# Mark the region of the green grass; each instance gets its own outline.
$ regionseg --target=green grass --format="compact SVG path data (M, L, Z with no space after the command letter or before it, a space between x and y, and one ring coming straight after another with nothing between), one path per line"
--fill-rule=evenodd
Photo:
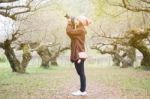
M9 70L6 69L8 68L1 68L0 75L0 95L1 99L14 99L22 97L27 97L31 98L34 97L35 94L39 94L40 97L40 94L45 92L52 96L53 95L57 92L57 90L61 88L62 87L61 84L65 83L65 77L67 76L62 76L60 71L63 69L59 68L51 68L46 70L41 68L30 67L27 71L29 73L23 74L13 73ZM56 76L54 75L57 74Z
M132 95L134 96L138 95L143 96L148 96L148 99L150 98L150 71L146 71L142 69L138 69L138 70L133 68L129 68L121 69L116 67L113 67L109 68L92 68L94 69L88 72L90 72L94 71L94 73L89 73L91 77L91 78L94 82L101 83L105 83L106 85L118 88L122 90L122 93L128 96ZM142 99L144 98L139 98ZM146 97L145 99L147 99Z
M38 66L29 66L27 69L27 73L25 74L12 73L10 68L7 63L1 63L0 66L0 99L18 99L22 98L22 99L26 98L30 99L31 98L35 99L37 97L35 96L41 97L44 99L48 99L48 97L56 96L60 94L59 90L70 90L64 86L73 85L75 84L77 79L76 79L74 67L69 64L67 65L69 66L50 67L49 69L45 69L41 68ZM149 95L150 97L150 71L146 71L142 69L127 68L123 69L116 67L109 67L111 66L104 67L99 64L86 64L86 70L87 80L89 83L104 84L104 85L120 89L124 95L128 96L132 93L136 95L137 94L142 96Z
M92 75L98 78L97 79L97 80L107 83L111 85L119 85L120 87L127 88L132 88L130 89L134 88L145 89L150 89L150 77L147 75L150 75L150 73L147 72L146 74L145 71L139 71L129 68L131 69L127 69L113 68L109 68L109 70L105 68L106 69L101 70L101 71L100 73L98 69L97 73L95 70L96 74ZM98 75L99 77L99 78L97 77Z

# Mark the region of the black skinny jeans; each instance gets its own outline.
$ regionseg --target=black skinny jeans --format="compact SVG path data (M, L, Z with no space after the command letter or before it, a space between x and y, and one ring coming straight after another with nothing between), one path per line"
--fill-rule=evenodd
M75 64L74 62L76 70L80 78L80 91L83 92L86 90L86 78L84 70L84 60L83 60L79 63L78 64L76 60Z

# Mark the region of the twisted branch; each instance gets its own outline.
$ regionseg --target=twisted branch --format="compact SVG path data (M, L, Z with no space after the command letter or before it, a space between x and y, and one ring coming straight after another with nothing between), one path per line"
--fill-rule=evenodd
M126 9L134 12L143 12L141 11L145 12L150 13L150 7L145 7L139 6L131 5L128 0L122 0L122 3L110 2L108 1L110 0L106 0L108 4L114 6L118 6ZM142 2L146 2L144 3L150 4L150 1L146 0L141 0Z

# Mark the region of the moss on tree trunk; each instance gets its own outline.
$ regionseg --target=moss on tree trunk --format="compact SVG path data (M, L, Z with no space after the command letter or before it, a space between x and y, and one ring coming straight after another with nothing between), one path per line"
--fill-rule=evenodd
M143 66L150 67L150 51L146 44L142 41L138 42L133 45L142 53L143 57L143 58L141 62L141 66Z
M9 62L13 72L24 73L27 66L31 58L30 52L28 51L28 53L24 53L24 50L23 53L23 58L22 63L18 60L16 56L12 47L11 46L11 42L8 40L7 39L4 43L4 46L5 54ZM26 46L23 46L23 50L24 48ZM25 49L28 50L30 49L28 48Z
M51 65L54 66L58 66L57 59L56 57L55 57L51 59Z
M23 56L22 55L23 58L21 64L24 70L24 72L26 68L30 61L32 57L31 56L30 49L29 51L30 48L28 44L22 44Z
M132 46L139 50L142 54L143 56L143 60L142 58L141 65L143 66L150 67L150 50L147 44L144 40L145 38L146 40L149 36L150 30L150 28L145 28L147 29L134 29L127 32L127 34L131 34L128 36L130 37L129 42L130 46Z
M50 55L49 51L47 46L41 45L43 46L40 46L37 50L38 55L40 56L42 60L41 67L46 68L50 67L49 66L49 62L51 58Z

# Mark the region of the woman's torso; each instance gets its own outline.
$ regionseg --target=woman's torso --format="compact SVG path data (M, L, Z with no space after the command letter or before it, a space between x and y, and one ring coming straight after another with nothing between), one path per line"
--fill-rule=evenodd
M85 44L84 46L85 41L85 37L86 31L84 27L85 26L80 25L82 26L79 26L75 29L74 30L70 24L68 24L67 27L66 32L67 30L67 35L70 37L71 41L71 56L70 57L72 62L74 62L78 60L79 58L78 53L80 52L84 52L85 50Z

